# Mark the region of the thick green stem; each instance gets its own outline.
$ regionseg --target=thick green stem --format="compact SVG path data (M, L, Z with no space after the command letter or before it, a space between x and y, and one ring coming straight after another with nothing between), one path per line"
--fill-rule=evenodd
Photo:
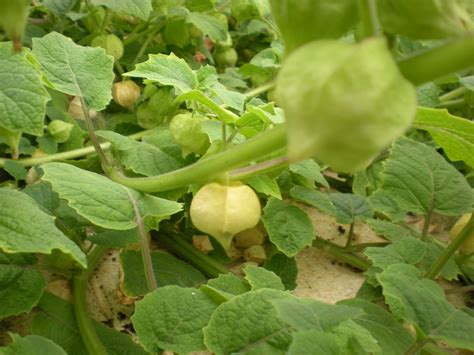
M474 212L469 221L463 229L448 246L435 261L431 266L429 270L426 272L425 277L433 279L437 277L439 273L445 265L459 248L474 232Z
M429 228L431 223L432 215L432 209L431 209L426 216L425 219L422 230L420 239L423 241L425 241L428 235Z
M470 67L474 65L474 35L470 35L465 37L458 39L444 45L421 52L400 60L398 64L401 72L409 81L418 86L444 76Z
M202 253L185 241L176 233L171 233L167 234L163 233L158 233L151 231L153 237L163 245L171 252L184 259L196 267L209 277L215 278L222 274L231 272L223 265Z
M177 188L193 183L203 183L217 178L224 173L258 159L286 146L286 127L282 125L265 132L241 144L232 147L223 152L197 162L191 165L175 171L154 177L134 178L129 178L118 172L112 170L108 173L111 179L121 184L136 190L144 192L156 192L169 190Z
M77 324L83 341L89 353L96 355L107 355L108 353L105 347L96 333L94 326L93 321L89 316L87 310L87 292L88 280L90 276L94 271L98 263L108 248L101 246L96 246L89 255L88 260L88 268L73 278L73 287L74 309Z
M348 234L347 242L346 243L345 248L351 248L354 234L354 230L355 222L353 221L350 225L350 226Z
M362 38L372 37L377 35L379 31L379 26L376 5L375 0L359 0L359 15L361 19L360 30Z
M348 252L342 247L328 241L321 239L316 238L313 242L313 247L323 249L329 252L333 256L337 259L349 265L362 271L366 271L371 265L370 262L363 258L349 252Z
M454 99L462 95L468 91L469 90L465 87L461 86L439 97L440 102L443 103Z
M65 160L78 158L95 152L94 146L88 146L86 147L69 151L43 156L32 158L27 158L15 160L15 162L24 166L27 167L60 160ZM153 129L150 129L133 134L127 137L130 139L138 140L153 131ZM99 144L102 150L106 150L110 149L111 145L109 142ZM0 159L0 168L4 166L7 159Z

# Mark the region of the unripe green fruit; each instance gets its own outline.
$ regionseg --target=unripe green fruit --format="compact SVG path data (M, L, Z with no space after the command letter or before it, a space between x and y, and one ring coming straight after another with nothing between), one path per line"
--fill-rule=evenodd
M104 7L98 6L93 9L83 20L83 22L88 31L92 33L97 30L97 29L99 25L100 27L104 20L106 13L106 11Z
M30 0L0 0L0 26L8 36L8 37L12 39L14 43L14 49L17 51L21 51L22 39L29 11Z
M74 126L73 124L65 122L61 120L52 120L48 125L48 130L49 132L53 137L57 143L63 143L67 141Z
M201 155L205 154L210 145L208 136L202 132L201 126L201 122L204 118L196 115L194 116L190 113L184 113L176 115L171 121L169 128L170 128L170 132L174 140L181 146L184 157L185 156L191 153L195 153Z
M163 28L162 36L165 42L169 45L174 45L179 47L183 47L187 43L189 39L189 32L188 25L182 17L177 19L170 19L167 23L164 29Z
M415 88L401 74L384 40L373 38L354 45L335 40L320 40L309 43L297 49L284 62L277 80L277 102L285 111L288 127L288 152L291 161L297 161L311 157L317 157L336 171L353 172L366 168L377 155L409 128L415 116L417 103Z
M264 4L262 0L232 0L231 9L231 14L238 22L262 16L264 12Z
M138 124L142 127L147 129L155 127L163 122L173 114L176 108L174 104L174 100L169 88L165 88L159 89L156 88L157 91L153 94L148 102L144 102L138 107L137 114L137 118Z
M140 87L136 83L131 80L126 80L128 81L118 82L113 84L112 91L113 100L118 104L122 106L127 108L132 107L140 95Z
M91 42L91 47L100 47L105 49L106 53L114 57L115 61L121 58L124 50L123 45L119 37L113 34L107 35L100 35L94 38Z
M234 67L236 64L238 59L238 55L235 49L231 47L223 46L219 45L215 48L213 56L218 68Z
M214 237L226 250L230 247L233 236L242 231L256 226L260 219L261 212L261 208L259 200L255 192L249 187L245 185L236 184L228 186L215 183L211 183L202 187L197 193L192 201L190 208L190 213L191 219L196 228Z
M154 95L158 90L158 88L153 84L146 84L143 95L145 99L148 99Z

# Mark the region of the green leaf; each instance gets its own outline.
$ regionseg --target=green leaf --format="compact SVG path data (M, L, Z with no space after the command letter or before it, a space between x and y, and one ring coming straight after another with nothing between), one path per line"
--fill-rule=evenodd
M178 212L182 209L181 204L149 195L138 193L110 180L104 176L80 169L68 164L60 163L49 163L42 166L44 172L43 180L50 182L54 191L58 193L60 197L67 200L70 206L82 216L99 226L109 229L128 230L137 226L135 212L133 204L135 200L142 217L152 217L161 219Z
M418 105L424 107L434 107L440 103L439 96L442 91L439 86L432 82L423 85L417 88L418 98ZM419 107L419 110L423 110L423 108Z
M358 354L362 355L371 354L375 354L382 355L381 350L377 343L377 341L370 333L370 332L363 327L359 325L352 320L348 320L343 322L332 331L346 341L346 344L344 348L344 352L341 354L348 355L353 355Z
M382 188L384 192L398 203L401 209L426 215L434 212L446 215L459 215L471 210L473 198L472 190L463 175L459 172L432 148L424 144L416 142L407 138L401 138L392 145L389 159L385 162L384 177Z
M85 268L87 263L86 257L79 247L55 227L53 217L47 214L40 209L32 198L20 192L2 188L0 191L0 201L2 201L2 205L0 209L0 250L9 253L38 253L51 254L54 250L58 250L63 253L71 256L80 265Z
M5 160L4 169L7 173L11 175L15 180L23 180L25 179L27 175L27 171L25 167L21 164L20 164L13 160Z
M387 239L393 242L402 239L406 237L420 237L420 232L412 227L405 225L398 224L383 220L375 219L370 219L366 221L366 222L369 227L378 235L382 236Z
M19 53L12 52L12 42L2 42L0 45L0 81L2 84L0 88L0 127L3 127L13 132L26 132L40 137L43 133L44 118L46 110L46 104L50 97L43 85L41 78L41 74L37 68L33 65L29 59L28 51L24 50Z
M336 355L342 354L346 345L344 340L339 336L335 334L312 329L312 330L299 331L292 334L293 340L287 353L289 355L313 354Z
M352 319L354 322L368 330L377 341L384 355L396 355L403 354L414 344L414 338L401 324L394 319L392 315L381 307L367 301L359 299L339 301L338 304L354 307L362 309L364 313Z
M389 265L396 264L403 264L401 263L415 265L421 261L425 255L427 247L426 248L426 243L418 239L411 237L406 237L397 241L392 244L382 248L378 247L370 247L365 249L365 254L372 262L373 266L377 267L383 270L387 268Z
M64 16L67 12L71 11L77 0L44 0L40 3L44 6L49 10L59 17Z
M259 193L261 193L267 196L273 197L282 200L280 189L275 179L271 179L268 175L258 175L250 178L246 180L246 183Z
M227 38L227 31L223 23L216 17L202 13L196 12L189 12L186 19L188 23L191 23L195 26L211 39L215 41L225 41Z
M146 295L143 300L139 301L135 304L135 313L131 318L138 337L146 350L150 352L157 352L161 349L185 353L207 349L203 342L204 337L202 329L208 322L217 305L209 299L206 295L199 290L191 288L181 288L177 286L164 286Z
M217 278L208 280L207 285L215 289L234 295L239 295L250 291L249 285L242 279L231 273L227 274L220 274Z
M474 167L474 122L467 119L452 115L445 109L437 109L419 108L417 114L414 124L415 128L428 131L439 146L443 148L450 160L455 161L462 160L472 167Z
M298 267L295 258L290 258L279 252L269 253L269 254L263 266L267 269L274 272L278 276L279 276L287 290L293 290L297 287L296 280L298 273Z
M89 109L99 111L105 108L110 101L112 84L114 78L113 67L114 58L106 54L102 48L83 47L76 44L69 38L62 35L56 32L51 32L43 37L33 39L33 53L39 62L43 71L56 90L71 95L83 97L87 106Z
M358 195L346 193L330 193L329 197L332 203L335 208L335 215L336 219L339 223L346 224L352 223L358 220L364 220L373 217L373 211L366 198Z
M282 299L273 300L273 303L277 312L278 318L297 330L312 330L327 331L333 329L343 322L364 313L359 309L347 306L327 304L316 300L299 298L292 296Z
M205 343L210 351L218 354L243 353L262 354L266 353L275 354L284 354L291 340L289 327L279 320L272 304L272 300L284 299L291 296L283 292L269 289L262 289L252 292L248 292L235 297L219 306L212 316L208 324L204 329Z
M40 301L38 305L39 312L36 313L32 323L32 333L49 339L60 345L64 349L71 355L90 355L81 338L74 311L74 306L70 303L50 293L45 293ZM93 321L94 328L110 355L143 355L147 354L139 345L135 344L130 336L115 330L101 323Z
M323 212L328 214L332 216L336 216L336 210L328 194L312 189L302 186L297 185L292 188L290 192L291 197L306 204L316 208Z
M61 347L49 340L43 337L35 335L28 335L24 337L20 337L19 335L13 334L10 333L13 341L9 346L4 348L0 348L0 353L3 355L26 355L37 354L60 355L68 355Z
M391 220L395 222L399 222L404 220L406 216L406 211L400 208L400 207L396 200L392 197L391 193L386 191L381 188L368 197L368 201L372 208L376 211L381 213L387 217Z
M206 278L201 272L185 262L163 251L151 251L151 258L155 277L159 288L169 285L175 285L183 287L193 287L205 282ZM123 250L120 255L120 260L123 273L122 289L126 295L132 297L144 295L148 292L146 277L144 272L142 255L140 250Z
M136 65L136 69L123 75L127 76L143 78L159 83L162 85L173 86L176 90L178 94L184 93L195 89L198 85L196 74L194 72L184 60L171 53L170 55L158 54L154 55L154 54L149 55L148 61Z
M264 288L279 290L284 291L284 286L281 279L274 273L262 267L251 265L247 265L243 270L245 274L245 278L249 283L251 287L252 291Z
M11 255L0 253L0 298L2 301L0 304L0 319L25 312L29 312L38 302L46 285L46 281L41 272L35 269L32 264L36 263L36 259L33 255L23 254L15 254Z
M157 147L151 144L144 142L140 142L134 141L117 133L110 131L96 131L97 135L109 140L119 152L119 158L126 168L132 170L133 172L147 176L154 176L178 169L184 166L184 163L182 159L168 154Z
M440 256L446 248L439 244L439 241L429 238L426 243L426 254L422 261L417 265L420 270L424 272L427 271ZM446 263L440 271L439 276L440 276L447 280L453 280L457 279L459 274L462 272L452 256Z
M264 209L264 214L262 219L271 241L282 253L289 257L293 257L305 247L310 245L315 236L311 221L306 213L298 207L287 204L275 198L270 198L267 203Z
M106 0L92 0L92 4L97 5L102 5L112 10L125 13L129 15L135 16L145 21L148 20L150 14L152 10L152 0L112 0L114 1Z
M330 188L328 183L322 174L320 166L315 161L311 159L307 159L300 162L291 164L289 167L289 169L292 173L300 175L312 182L316 182L321 185Z
M393 314L397 317L419 327L429 338L442 341L450 346L474 351L474 340L472 336L474 332L474 317L452 306L445 298L443 290L436 282L420 277L420 271L412 265L400 264L395 264L390 266L382 273L376 277L382 286L385 300Z

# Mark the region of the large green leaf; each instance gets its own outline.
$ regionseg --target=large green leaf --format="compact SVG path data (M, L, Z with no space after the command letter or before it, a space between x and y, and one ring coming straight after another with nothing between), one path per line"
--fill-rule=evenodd
M13 53L11 42L1 42L0 47L0 128L3 127L11 131L28 133L39 136L43 134L44 119L46 108L46 103L50 98L41 81L41 74L28 58L28 51L25 50L19 53Z
M345 340L335 334L314 329L311 330L299 331L292 334L293 340L288 351L287 355L315 354L336 355L342 354L346 345Z
M335 214L336 220L340 223L346 224L355 222L357 220L364 220L373 217L373 212L372 208L364 197L358 195L347 193L330 193L329 198L335 208Z
M386 271L376 276L382 287L385 300L395 316L417 326L429 337L435 340L440 340L451 346L470 350L474 350L474 318L467 313L457 309L448 302L445 298L443 289L434 281L422 278L419 269L411 265L403 264L395 264L387 267Z
M133 172L147 176L154 176L178 169L184 166L183 160L179 157L168 154L159 148L149 143L143 142L137 142L112 131L98 131L97 134L111 142L118 151L120 160L126 168L132 170Z
M54 218L44 212L40 209L32 198L20 192L3 188L0 191L0 250L9 253L39 253L50 254L56 250L69 255L79 263L82 267L86 267L86 257L79 247L61 232L54 224Z
M32 333L49 339L60 345L70 355L90 355L83 342L77 323L73 304L49 293L45 293L39 303L38 308L39 312L36 313L32 324ZM101 323L94 321L94 328L110 355L143 355L147 354L140 346L135 343L130 336L117 331Z
M474 122L463 118L452 115L446 110L423 108L419 108L417 114L413 127L428 131L432 136L437 144L441 146L451 161L456 161L460 160L464 161L472 167L474 167Z
M459 215L471 210L473 198L472 190L463 175L459 172L432 148L424 144L416 142L407 138L401 138L395 142L391 149L390 156L384 166L384 177L382 190L399 204L402 210L414 212L426 215L432 212L448 215Z
M43 71L56 90L71 95L83 97L89 109L99 111L105 108L111 99L111 90L114 77L113 68L113 57L107 55L103 48L99 48L85 47L75 44L71 39L56 32L52 32L41 38L33 38L33 53L39 62Z
M28 335L24 337L20 337L20 336L12 333L12 343L8 347L0 348L0 354L5 355L26 355L37 354L60 355L67 355L67 353L59 346L50 340L40 336L34 335Z
M0 319L4 318L11 315L16 315L25 312L29 312L38 302L46 285L46 280L40 272L32 267L36 260L34 256L26 254L15 254L11 255L0 253L0 298L2 301L0 304Z
M140 63L136 65L136 69L125 74L127 76L137 77L147 79L165 85L172 86L176 89L178 93L184 93L195 89L198 85L198 81L195 73L189 66L184 59L178 57L172 53L170 55L158 54L151 54L147 62Z
M262 219L271 241L280 251L289 257L293 257L305 247L310 245L315 236L311 221L308 216L303 210L296 206L286 204L286 203L274 198L270 198L264 209L264 215Z
M377 341L384 355L396 355L403 354L414 344L414 338L391 314L381 307L370 302L360 299L353 299L339 302L338 304L345 305L362 309L365 313L353 318L352 320L359 325L367 329Z
M227 31L224 25L218 18L204 13L196 12L189 12L186 18L187 22L191 23L195 26L211 39L215 41L222 41L226 40L227 36Z
M262 267L258 267L253 265L247 265L243 270L245 274L245 278L249 283L252 290L256 290L264 288L280 290L284 291L284 286L280 278L274 273Z
M125 13L130 15L135 16L143 20L147 21L152 10L152 0L97 0L92 0L93 5L102 5L112 10Z
M177 285L183 287L194 287L206 281L206 277L201 272L185 262L163 251L152 251L151 256L152 264L158 287L170 285ZM146 277L144 272L142 255L139 250L126 250L121 253L120 258L123 274L123 290L126 295L131 296L142 296L148 292Z
M206 296L202 291L192 288L181 288L177 286L164 286L148 294L140 301L135 304L135 313L131 318L139 340L148 352L157 352L164 349L182 353L205 350L206 348L203 342L204 337L202 329L208 322L217 305Z
M137 226L134 206L135 202L142 217L148 217L156 219L162 219L180 211L182 207L180 203L170 201L153 196L139 193L112 181L101 175L77 168L71 165L62 163L49 163L42 166L44 172L43 179L51 183L53 190L59 194L61 198L66 199L71 207L76 210L79 214L99 226L109 229L127 230Z
M261 289L253 292L248 292L235 297L219 306L212 316L206 328L204 328L205 342L209 350L217 354L243 353L264 354L284 354L291 340L290 333L290 327L278 319L271 301L291 297L282 291L267 289Z

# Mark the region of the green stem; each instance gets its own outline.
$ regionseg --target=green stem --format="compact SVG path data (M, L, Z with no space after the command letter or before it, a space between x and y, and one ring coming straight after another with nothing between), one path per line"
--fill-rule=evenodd
M190 244L185 241L176 233L169 233L170 235L163 233L156 234L152 231L152 236L167 248L171 252L181 257L196 267L209 277L215 278L222 274L231 272L223 265L202 253L200 252Z
M89 146L73 150L59 153L43 156L32 158L27 158L15 160L15 162L24 166L27 167L60 160L66 160L78 158L95 152L94 146ZM138 140L153 131L153 129L150 129L133 134L127 137L133 140ZM106 150L110 149L111 145L109 142L99 144L102 150ZM5 166L5 162L9 159L4 159L0 158L0 168Z
M139 33L135 32L135 30L130 33L123 41L124 46L125 46L138 40L142 38L151 32L156 30L155 29L154 26L150 26L145 30L144 31ZM145 27L141 27L140 29L143 28Z
M361 20L361 34L362 38L366 38L371 37L378 35L379 29L379 25L376 6L375 0L359 0L359 13Z
M274 159L250 166L234 170L229 173L229 178L233 181L237 181L244 180L253 176L265 173L273 170L278 168L285 167L289 164L289 159L287 156L283 156Z
M474 212L469 221L463 229L448 246L435 261L431 266L429 270L426 272L425 277L433 279L437 277L439 273L445 265L459 248L474 232Z
M438 47L427 50L402 59L398 61L398 65L401 72L409 81L418 86L444 76L461 70L469 67L474 64L474 35L469 35L453 41Z
M346 251L344 248L328 241L318 238L313 241L313 247L323 249L329 252L333 256L337 259L345 263L362 271L366 271L371 265L370 262L363 258Z
M269 82L264 84L260 86L250 90L245 93L244 94L247 99L253 97L257 96L274 88L275 88L276 84L276 82L275 81L271 81Z
M126 72L122 65L118 62L120 61L115 61L114 64L115 69L116 69L120 76L124 76L122 75Z
M93 321L89 316L87 310L87 292L88 280L91 274L94 272L95 268L105 252L106 252L107 248L103 246L96 246L89 255L88 260L88 268L82 272L73 279L73 287L74 309L77 324L83 341L89 353L96 355L107 355L108 353L95 330Z
M101 25L100 26L100 33L104 33L105 29L107 23L109 18L110 12L108 8L106 8L104 18Z
M375 242L373 243L366 243L354 244L347 248L348 251L357 252L369 247L384 247L390 244L391 243L385 242Z
M161 30L161 26L159 27L154 29L154 31L151 31L139 50L134 59L131 66L129 67L132 67L137 63L140 58L145 52L149 45L152 41L156 34L158 32Z
M182 94L175 99L175 103L178 104L188 100L192 101L196 101L210 109L213 112L225 123L233 123L239 118L237 115L221 106L216 103L203 94L200 90L193 90Z
M448 101L442 102L441 103L436 105L435 108L439 108L454 109L464 107L466 104L466 102L464 98L459 98L461 99L456 99Z
M101 147L100 143L95 133L94 125L90 116L88 108L84 99L82 96L79 96L84 117L89 137L101 163L102 168L105 172L109 171L111 167L110 163Z
M428 214L426 215L422 230L420 238L423 241L425 241L428 235L428 233L432 217L432 210L431 208L428 212Z
M433 340L429 338L425 338L424 340L418 341L409 349L407 351L405 354L406 355L413 355L417 354L419 350L420 350L427 344Z
M139 243L142 256L144 271L148 289L150 292L154 290L158 287L154 273L149 241L149 238L145 226L144 220L141 215L139 208L138 208L136 199L134 198L129 189L126 189L135 212L135 220L137 224L137 227L139 239Z
M241 144L232 147L223 152L197 162L181 169L161 175L152 177L134 178L129 178L118 172L113 170L109 172L110 178L115 181L133 189L144 192L155 192L164 191L181 187L193 183L200 183L210 181L216 178L220 175L228 171L239 167L273 152L286 146L286 128L283 124L253 138Z
M354 232L354 228L355 222L354 220L350 225L350 226L348 234L348 238L345 247L347 249L351 248L353 239Z
M449 101L458 97L462 95L468 91L466 87L461 86L439 97L439 101L442 103Z

